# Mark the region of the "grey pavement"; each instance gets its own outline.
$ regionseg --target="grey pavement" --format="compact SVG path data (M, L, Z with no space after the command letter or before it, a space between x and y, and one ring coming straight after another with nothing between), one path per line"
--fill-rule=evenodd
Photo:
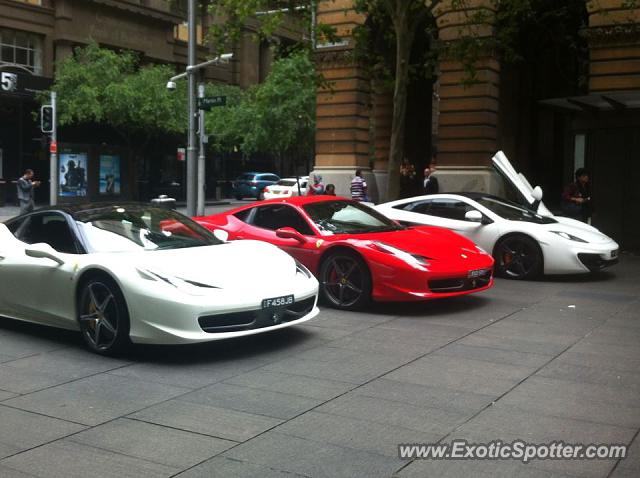
M377 304L362 312L344 312L323 308L319 317L302 326L240 340L181 347L136 346L118 358L99 357L85 350L78 334L0 319L0 477L261 477L497 477L640 477L640 257L623 253L619 266L595 276L550 278L527 282L497 280L494 288L486 293L419 304ZM536 460L526 465L516 461L403 460L398 457L397 444L447 442L460 438L473 442L509 441L630 444L629 456L623 460L568 461Z

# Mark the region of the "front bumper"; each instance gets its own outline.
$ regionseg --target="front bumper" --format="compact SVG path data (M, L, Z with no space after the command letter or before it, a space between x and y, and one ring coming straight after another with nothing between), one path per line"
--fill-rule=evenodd
M271 290L262 291L258 297L248 289L244 291L232 291L219 289L202 296L191 296L170 288L171 286L127 291L126 296L130 317L130 337L133 343L162 344L182 344L203 342L247 336L293 326L309 320L318 315L319 311L317 304L318 289L317 280L298 280L294 287L286 288L274 286ZM262 299L294 294L294 303L285 309L262 309Z
M614 240L594 245L590 243L585 244L579 243L571 244L566 248L560 248L556 245L548 245L542 244L544 260L544 274L571 274L595 272L618 263L619 246Z

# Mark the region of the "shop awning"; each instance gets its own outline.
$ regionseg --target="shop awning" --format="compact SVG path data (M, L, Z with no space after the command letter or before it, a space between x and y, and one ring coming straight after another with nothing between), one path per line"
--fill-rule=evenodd
M620 111L640 108L640 91L634 90L632 91L619 91L594 93L584 96L577 96L542 100L538 102L543 105L567 111L580 112Z

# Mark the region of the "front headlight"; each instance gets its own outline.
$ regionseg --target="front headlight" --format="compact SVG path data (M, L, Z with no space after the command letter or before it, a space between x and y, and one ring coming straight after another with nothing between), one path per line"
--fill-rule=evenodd
M298 260L294 259L295 260L296 268L296 272L300 274L303 274L306 278L310 279L312 276L311 272L300 262Z
M414 266L428 266L431 264L429 262L430 258L423 256L409 253L395 247L382 242L376 241L372 241L371 245L375 249L385 253L391 254L402 260L408 264Z
M558 235L563 238L569 240L583 243L587 243L588 241L582 239L576 236L570 234L563 231L549 231L551 232Z

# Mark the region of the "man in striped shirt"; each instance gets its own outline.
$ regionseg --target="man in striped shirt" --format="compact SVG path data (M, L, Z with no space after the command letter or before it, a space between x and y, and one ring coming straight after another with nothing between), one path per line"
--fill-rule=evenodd
M355 176L351 182L351 191L352 199L359 201L367 201L367 185L365 181L362 177L362 173L360 169L355 171Z

